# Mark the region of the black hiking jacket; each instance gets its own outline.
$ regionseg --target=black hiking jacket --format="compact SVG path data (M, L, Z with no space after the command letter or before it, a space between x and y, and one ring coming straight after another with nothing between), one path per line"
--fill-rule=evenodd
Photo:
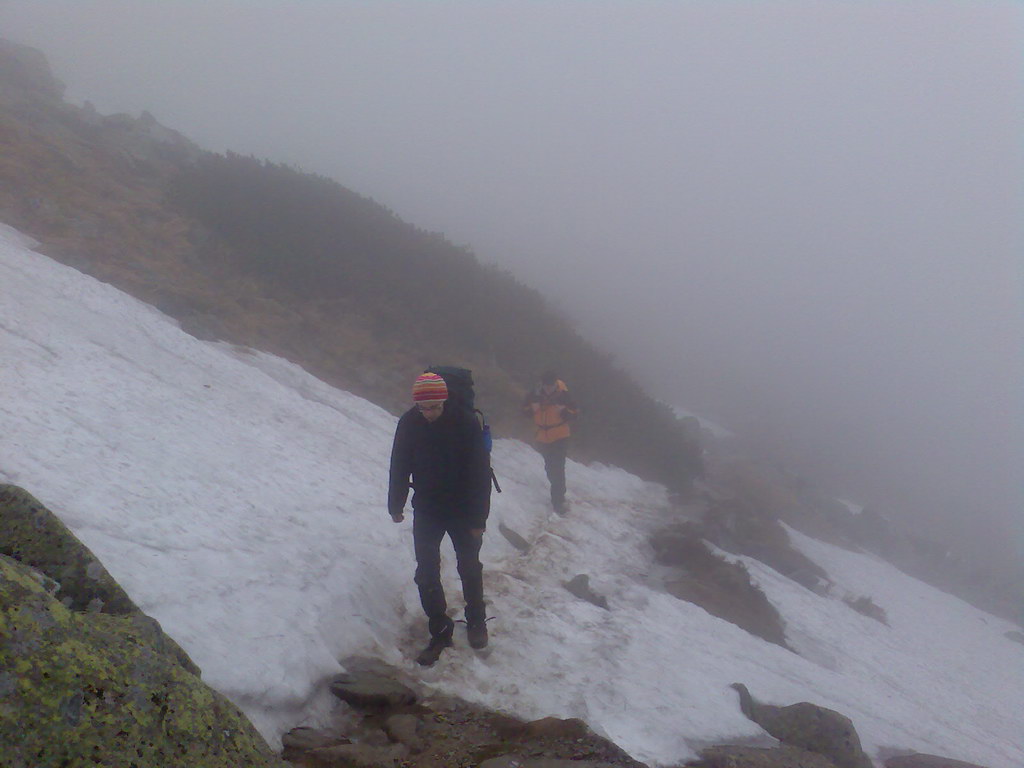
M431 424L414 406L399 418L391 456L388 502L388 511L393 516L402 512L409 493L411 476L414 493L411 506L416 513L424 512L449 521L463 521L472 528L484 529L489 512L491 481L490 461L479 422L473 414L447 403L441 416Z

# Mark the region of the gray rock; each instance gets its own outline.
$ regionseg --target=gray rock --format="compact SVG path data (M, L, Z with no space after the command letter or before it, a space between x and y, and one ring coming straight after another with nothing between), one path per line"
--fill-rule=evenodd
M520 552L525 553L530 550L530 545L528 541L515 531L499 522L498 530L511 545Z
M408 705L416 702L416 694L408 687L386 676L370 672L361 671L336 675L329 683L331 693L354 707L367 709L394 708Z
M308 727L296 727L282 736L282 745L286 752L301 752L349 743L347 739L340 738L320 730Z
M873 768L873 764L862 750L859 737L850 719L836 711L806 702L802 702L787 706L776 706L756 702L743 684L735 683L731 685L739 693L741 709L746 716L760 725L770 734L784 743L824 755L839 768Z
M6 40L0 38L0 103L9 103L40 102L54 104L59 104L63 98L65 87L63 83L53 76L48 62L41 52L33 48Z
M799 748L787 745L769 748L742 746L726 746L713 747L703 750L700 759L687 764L688 768L836 768L835 764L822 755Z
M976 764L928 754L917 753L913 754L889 758L885 762L886 768L987 768Z
M574 740L582 739L592 734L586 722L578 718L570 718L564 719L551 716L525 723L521 731L526 737L536 739L551 739Z
M580 574L564 584L564 587L575 596L606 610L609 610L609 606L605 597L593 591L589 584L589 577L585 574Z
M0 485L0 520L5 534L0 543L0 554L5 554L35 569L60 584L60 598L68 597L71 601L68 607L75 611L87 610L90 604L97 599L102 602L104 613L125 614L139 612L138 608L93 554L58 518L29 493L18 487L10 485Z
M344 744L312 750L306 753L313 761L315 765L333 768L396 768L408 755L408 750L403 744L394 744L386 747L372 746L361 744Z
M0 556L0 624L9 640L0 644L0 696L0 741L4 766L93 765L99 757L101 765L161 768L172 765L192 765L210 768L267 768L283 766L247 719L234 705L183 666L171 648L178 647L158 630L157 623L141 614L114 615L70 610L49 594L29 567L8 556Z
M484 761L477 768L523 768L526 764L526 759L518 755L503 755L497 757L491 758Z
M376 747L387 747L395 743L384 730L380 728L368 727L365 732L358 738L354 739L355 743Z
M389 716L385 722L385 731L392 740L407 746L412 753L416 754L423 750L424 744L418 733L419 729L419 718L409 714L397 714Z
M492 758L480 763L479 768L616 768L615 764L599 761L538 758L527 758L514 754Z
M44 577L47 591L55 595L66 608L78 612L96 612L129 617L138 630L144 632L149 642L158 645L161 652L170 652L186 670L199 677L200 671L183 649L162 631L155 619L143 614L97 558L64 524L58 517L24 489L16 486L0 484L0 528L4 533L0 543L0 555L6 555ZM60 587L55 590L52 586L54 582Z

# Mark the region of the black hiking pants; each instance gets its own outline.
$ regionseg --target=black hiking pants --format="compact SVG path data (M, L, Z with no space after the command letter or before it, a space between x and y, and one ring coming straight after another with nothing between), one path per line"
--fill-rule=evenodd
M414 580L418 588L422 607L428 618L431 634L436 635L451 625L446 619L447 604L441 580L440 570L441 564L440 545L446 533L451 540L457 560L457 569L462 583L466 622L471 623L483 622L486 617L483 589L482 566L479 556L483 538L472 535L470 525L460 520L452 521L434 513L421 510L415 512L413 522L414 548L417 565Z
M553 507L559 511L564 507L566 491L565 467L569 440L567 438L548 443L539 443L539 450L544 460L545 471L550 484L551 499Z

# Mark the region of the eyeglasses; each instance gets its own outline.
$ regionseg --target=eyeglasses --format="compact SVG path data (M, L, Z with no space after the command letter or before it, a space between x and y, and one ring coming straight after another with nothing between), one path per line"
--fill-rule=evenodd
M423 413L441 411L443 407L443 403L441 402L431 404L417 404L416 406L419 411Z

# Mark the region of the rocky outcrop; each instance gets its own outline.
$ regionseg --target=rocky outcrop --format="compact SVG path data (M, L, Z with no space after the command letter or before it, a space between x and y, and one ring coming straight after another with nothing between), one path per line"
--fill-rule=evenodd
M572 579L564 583L564 587L573 595L605 610L609 610L609 606L606 598L592 589L589 582L589 576L585 574L579 574Z
M766 748L743 746L717 746L702 750L700 760L687 763L687 768L836 768L835 764L823 755L788 745L783 745L778 747Z
M761 561L801 585L819 594L826 594L831 584L830 576L822 568L792 546L789 536L776 518L751 504L737 499L730 499L711 503L699 527L702 537L727 551L751 557Z
M398 708L414 703L416 699L414 692L406 686L395 680L382 674L370 671L346 672L336 676L330 682L329 687L332 694L356 708L373 709Z
M479 768L615 768L614 764L600 761L582 760L568 760L544 758L530 758L519 755L507 755L489 759L479 764Z
M138 608L95 556L55 515L24 489L10 485L0 485L0 523L4 534L0 542L0 554L8 556L51 580L56 598L64 607L76 612L95 612L130 617L137 626L147 632L150 642L175 658L190 673L199 676L201 672L183 649L163 632L158 623Z
M531 546L528 541L513 529L499 522L498 526L498 530L507 541L516 549L524 554L530 551Z
M837 768L873 768L872 762L862 750L859 737L850 719L835 711L807 702L802 702L787 706L774 706L755 701L745 686L735 682L732 686L738 693L742 712L770 734L783 743L823 755L833 762Z
M234 705L199 679L197 668L154 620L139 611L97 560L49 511L23 490L5 485L0 492L0 520L5 552L0 558L0 738L5 766L65 765L134 766L138 768L163 768L170 765L200 765L215 768L282 765L246 718Z
M53 75L46 57L36 49L0 38L0 104L59 104L63 98L65 86Z
M98 137L103 145L112 153L117 153L134 163L141 163L143 168L156 167L163 163L179 164L197 160L201 149L182 134L159 123L150 112L143 111L137 119L125 114L117 114L102 118L99 124L103 128Z
M503 768L646 768L612 743L593 733L583 720L551 717L526 722L455 699L441 696L422 697L400 680L401 673L375 659L351 658L343 661L349 672L329 681L331 691L350 706L338 714L337 722L347 724L330 732L299 727L284 735L285 757L296 765L312 768L339 768L353 766L372 768L474 766Z
M674 597L694 603L712 614L735 624L748 632L787 649L784 623L779 613L759 588L751 582L749 574L742 564L729 562L713 553L703 541L699 527L688 522L656 533L650 539L658 563L669 567L673 571L663 579L665 590Z
M24 489L10 485L0 485L0 519L3 523L4 535L0 543L0 552L33 568L53 580L59 588L59 601L70 610L126 614L139 612L138 608L88 548L78 540L60 520Z
M892 757L886 760L885 764L886 768L986 768L985 766L928 754L918 753L914 754Z
M883 624L889 626L888 618L884 609L876 604L870 596L863 595L858 597L849 594L843 598L843 602L858 612Z

